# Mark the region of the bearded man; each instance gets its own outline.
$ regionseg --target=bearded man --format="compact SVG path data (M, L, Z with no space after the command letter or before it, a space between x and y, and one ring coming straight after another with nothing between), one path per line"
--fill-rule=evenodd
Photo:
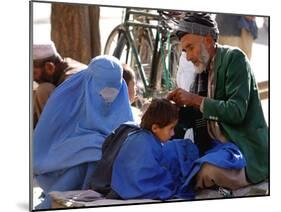
M59 53L58 53L54 44L51 40L50 42L44 43L34 44L33 47L33 110L34 108L33 117L33 125L35 129L37 123L45 105L49 97L58 86L67 78L83 69L87 68L87 66L73 59L69 58L62 58Z
M257 86L247 57L240 49L228 46L222 46L217 43L217 39L219 33L216 22L210 14L202 13L192 13L186 15L178 24L175 30L176 34L180 40L182 49L186 54L186 59L192 62L196 72L196 76L189 92L179 88L171 92L167 98L174 101L177 105L182 106L181 111L186 110L193 110L197 112L195 116L185 112L180 112L180 116L185 119L195 119L191 121L194 132L195 143L198 145L201 155L204 156L206 151L212 148L212 142L215 141L224 144L230 143L237 146L245 159L245 166L236 167L220 165L220 159L213 157L218 163L203 163L195 177L196 184L196 188L202 188L218 186L234 190L248 185L252 183L258 183L268 178L268 128L263 113ZM227 160L229 162L234 161L239 157L225 158L227 154L217 156L222 157L221 161Z

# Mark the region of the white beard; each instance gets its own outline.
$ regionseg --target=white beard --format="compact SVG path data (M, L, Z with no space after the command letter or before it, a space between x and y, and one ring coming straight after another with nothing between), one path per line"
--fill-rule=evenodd
M200 74L205 70L206 70L210 57L210 56L205 46L201 42L201 48L202 52L201 50L200 58L199 58L201 62L200 62L198 66L197 66L193 64L194 66L194 67L196 74Z
M197 66L193 64L195 73L197 74L201 74L205 69L205 66L201 63Z

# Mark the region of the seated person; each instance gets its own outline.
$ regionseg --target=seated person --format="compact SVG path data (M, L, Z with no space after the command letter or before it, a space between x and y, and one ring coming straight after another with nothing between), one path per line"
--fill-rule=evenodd
M184 140L168 141L174 134L174 128L177 123L178 115L178 110L177 106L166 99L154 99L141 119L140 129L128 135L121 148L113 164L111 184L112 192L116 194L122 199L132 199L139 198L158 199L163 200L175 197L188 198L193 197L193 192L188 188L188 184L185 188L181 187L185 180L194 160L198 157L198 152L196 147L190 140Z
M33 116L33 125L35 129L37 123L45 105L50 95L51 95L55 88L59 86L65 79L83 69L87 68L87 66L77 61L70 58L62 58L57 51L55 46L53 42L47 43L33 44L33 97L33 109L34 107Z
M192 87L189 92L180 88L173 91L169 94L167 98L173 101L179 106L196 111L198 116L194 118L194 124L193 126L195 141L199 148L200 153L204 156L205 152L210 149L213 139L222 143L236 144L246 160L246 166L228 167L219 166L216 164L205 163L202 167L197 175L197 185L201 188L206 188L218 185L233 190L241 188L250 184L259 183L268 178L269 155L268 146L268 129L263 112L257 86L253 72L246 56L240 49L227 46L222 46L217 43L219 33L216 22L211 14L203 13L190 13L180 20L175 29L175 33L180 41L182 49L186 54L186 59L192 62L197 73ZM190 114L181 114L180 119L191 119Z
M99 56L91 60L89 67L73 75L63 82L53 93L50 97L45 107L40 119L34 132L33 151L33 173L38 184L43 190L46 196L45 200L36 209L45 209L51 207L50 197L46 194L51 191L60 191L77 190L87 188L88 184L89 178L94 172L96 161L100 160L101 156L101 148L105 139L110 132L124 122L133 121L133 118L129 102L128 93L125 82L122 78L122 66L119 60L112 56Z
M137 99L136 92L136 82L134 70L128 65L127 64L123 64L123 78L125 81L127 85L128 89L129 99L131 104L133 104L136 100Z
M131 106L131 107L135 121L136 123L140 123L141 116L142 114L140 110L136 107L132 105L136 102L136 101L138 98L136 94L136 80L134 71L129 65L125 64L123 64L123 78L125 81L127 85L128 89L128 93Z

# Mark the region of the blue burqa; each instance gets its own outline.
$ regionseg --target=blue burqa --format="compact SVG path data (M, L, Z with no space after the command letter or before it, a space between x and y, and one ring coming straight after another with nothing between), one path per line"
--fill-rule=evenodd
M34 132L33 151L33 167L34 175L39 185L44 191L45 194L51 191L60 191L73 190L87 188L90 178L94 170L96 161L101 158L101 147L107 135L122 123L128 121L133 121L133 118L129 102L127 88L126 84L122 77L122 67L119 61L112 56L98 56L91 61L87 69L81 71L64 81L54 92L49 99L46 105ZM50 208L50 200L48 196L45 200L37 209Z
M182 186L192 166L194 160L198 158L198 151L196 146L189 140L173 140L163 145L151 132L143 129L134 133L130 134L123 144L117 157L113 165L112 180L112 189L123 199L155 199L164 200L177 197L181 198L190 199L194 196L192 189L187 185L184 189Z

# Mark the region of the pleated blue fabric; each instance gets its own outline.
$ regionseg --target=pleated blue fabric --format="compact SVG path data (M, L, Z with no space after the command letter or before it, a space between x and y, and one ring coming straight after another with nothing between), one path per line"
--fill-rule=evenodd
M33 171L39 186L43 188L45 193L54 190L62 191L85 188L93 172L96 161L101 158L101 147L107 135L125 121L133 121L133 117L129 101L127 87L125 82L122 77L123 70L119 60L112 56L98 56L92 60L86 69L75 74L63 82L54 92L50 97L45 107L34 132L33 147Z

